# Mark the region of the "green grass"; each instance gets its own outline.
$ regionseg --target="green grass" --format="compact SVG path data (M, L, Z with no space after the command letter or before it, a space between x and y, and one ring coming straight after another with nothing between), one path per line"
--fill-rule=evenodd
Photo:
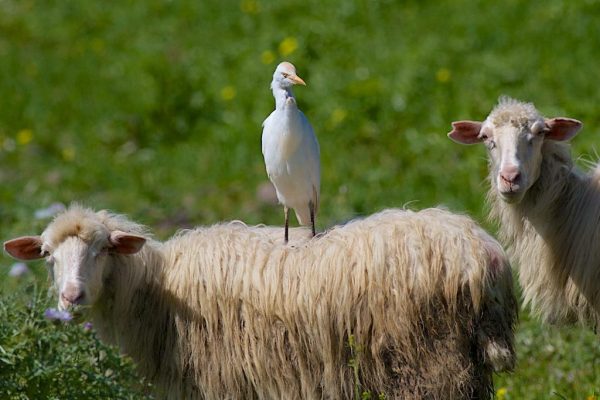
M407 204L416 209L442 204L455 211L469 213L486 225L484 205L486 165L484 149L455 146L445 135L454 119L484 119L501 93L534 102L545 115L574 117L585 122L585 130L574 140L574 153L595 160L600 122L599 104L600 2L548 0L490 2L484 1L257 1L50 1L6 0L0 4L0 238L40 232L48 221L33 220L33 212L54 202L78 201L95 208L107 208L124 213L154 228L159 238L167 237L180 227L240 218L250 223L282 224L282 210L260 199L256 191L266 179L260 147L261 123L274 106L268 86L276 63L284 59L294 62L309 86L296 89L299 104L316 129L322 151L322 201L318 223L321 228L360 215ZM38 376L48 398L89 398L82 391L64 392L66 383L123 398L146 390L138 385L129 361L122 361L78 326L56 326L43 321L41 314L51 300L32 294L48 287L41 264L26 282L6 276L11 260L3 257L0 275L0 309L4 310L0 350L16 355L11 365L0 356L0 389ZM600 340L585 329L543 327L523 311L518 331L519 364L514 374L498 376L497 385L505 399L581 399L600 394ZM98 374L79 380L81 370L101 371L106 365L90 364L95 349L107 352L111 369L119 373L118 385L101 381ZM44 395L24 387L14 398L35 398ZM43 340L41 348L31 344Z

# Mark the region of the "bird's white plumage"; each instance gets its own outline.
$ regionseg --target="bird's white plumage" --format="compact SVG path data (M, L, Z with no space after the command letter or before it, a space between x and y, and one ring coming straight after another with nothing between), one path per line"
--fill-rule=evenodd
M294 66L284 61L276 68L271 86L276 102L276 108L263 123L262 150L268 175L275 188L279 202L289 208L293 208L300 224L307 225L311 223L309 205L312 201L315 215L318 208L320 189L320 161L319 146L311 124L302 112L298 109L296 101L291 91L291 86L296 83L305 84L296 74Z

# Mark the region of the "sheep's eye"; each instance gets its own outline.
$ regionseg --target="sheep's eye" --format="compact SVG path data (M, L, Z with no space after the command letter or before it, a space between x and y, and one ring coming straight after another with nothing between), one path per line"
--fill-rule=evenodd
M496 147L496 145L493 139L491 139L487 132L480 132L479 137L485 144L489 150L491 150Z
M535 136L542 135L546 133L547 133L548 129L546 125L542 122L540 121L536 121L532 126L530 132Z
M284 78L286 78L290 75L287 73L283 72L282 74Z
M102 256L108 254L109 250L109 247L104 247L99 250L94 252L93 256L96 257Z

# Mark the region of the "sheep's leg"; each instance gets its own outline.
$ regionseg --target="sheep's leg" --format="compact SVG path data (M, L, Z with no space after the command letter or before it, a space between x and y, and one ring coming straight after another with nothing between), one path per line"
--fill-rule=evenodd
M286 206L284 206L285 224L284 243L287 244L288 242L288 236L289 218L289 208Z
M313 238L316 234L315 225L315 214L314 205L312 201L310 201L309 204L310 218L311 222L312 234Z

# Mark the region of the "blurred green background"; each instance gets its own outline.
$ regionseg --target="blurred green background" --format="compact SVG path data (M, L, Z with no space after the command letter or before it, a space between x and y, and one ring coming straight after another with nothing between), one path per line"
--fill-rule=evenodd
M484 119L502 93L535 103L543 115L577 117L586 127L574 141L574 154L584 167L597 158L600 93L600 0L471 1L263 0L141 1L33 1L1 0L0 9L0 238L41 232L49 219L34 218L35 212L57 202L77 201L97 209L106 208L125 214L151 227L161 239L184 227L240 218L251 224L282 224L282 208L271 203L260 145L261 123L275 106L269 87L274 67L282 60L292 61L308 86L294 90L300 106L313 124L321 146L322 180L319 228L390 207L421 208L438 205L472 215L490 230L484 205L487 171L484 148L458 146L445 137L453 119ZM140 398L150 391L134 374L131 363L100 343L79 325L55 325L43 319L43 309L56 303L44 293L48 285L43 264L32 265L33 273L20 278L8 276L12 261L4 255L0 277L0 398ZM598 399L600 395L600 341L588 329L543 327L523 311L517 335L519 363L514 373L496 378L497 399Z

